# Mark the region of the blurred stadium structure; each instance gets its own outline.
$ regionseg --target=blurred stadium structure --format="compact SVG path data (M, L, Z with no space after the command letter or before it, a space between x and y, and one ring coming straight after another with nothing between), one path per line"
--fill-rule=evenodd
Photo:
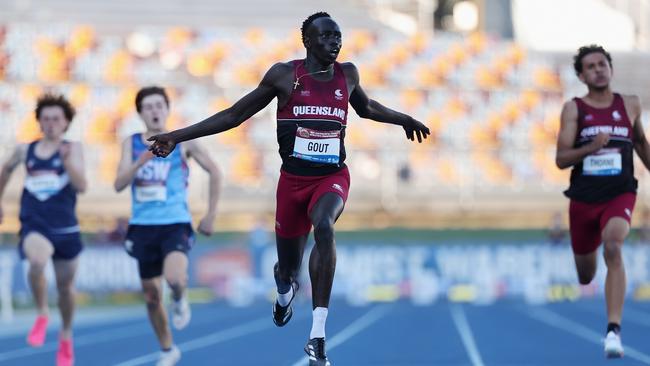
M422 145L407 143L400 129L363 120L351 113L347 137L353 189L341 226L378 226L391 224L426 227L445 226L546 227L553 212L564 209L567 203L561 193L568 183L568 171L559 171L554 164L555 141L562 101L584 92L572 69L571 54L583 43L600 43L614 51L615 90L642 95L643 106L650 106L649 75L645 72L650 48L650 0L585 0L367 1L332 2L243 0L236 2L201 0L136 1L8 0L0 13L0 150L3 158L16 142L30 141L39 135L33 112L36 97L45 90L61 91L69 96L79 111L68 137L84 141L91 188L80 198L79 212L83 227L89 231L129 212L128 192L116 196L112 188L121 139L142 127L132 102L138 87L157 83L169 89L172 96L170 129L196 122L225 107L250 90L274 62L305 56L298 32L302 20L314 11L326 10L339 22L345 35L340 60L353 61L360 67L362 82L371 97L423 120L432 130L431 139ZM261 217L271 217L275 207L275 186L280 164L275 137L273 104L237 129L202 141L221 165L225 180L219 219L221 229L248 229ZM197 172L190 190L192 210L202 211L207 191L207 179ZM649 205L650 179L640 165L637 174L641 181L638 211ZM4 204L7 219L17 212L19 184L10 185ZM0 229L14 231L18 224L14 220ZM589 18L581 15L585 6L591 10Z

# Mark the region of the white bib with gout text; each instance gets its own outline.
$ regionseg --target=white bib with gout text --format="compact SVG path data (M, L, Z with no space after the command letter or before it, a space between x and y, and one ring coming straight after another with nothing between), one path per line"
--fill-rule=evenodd
M318 163L335 164L339 164L340 142L340 130L330 131L321 131L298 127L296 133L294 145L294 151L292 156L300 159Z

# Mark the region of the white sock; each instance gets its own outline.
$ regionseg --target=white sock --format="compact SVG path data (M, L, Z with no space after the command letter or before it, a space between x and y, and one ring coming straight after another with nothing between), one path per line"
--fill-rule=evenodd
M289 304L292 298L293 294L293 286L290 286L290 288L288 292L284 294L277 293L277 299L280 306L285 307Z
M310 339L317 338L325 338L325 325L328 313L328 308L322 307L316 307L313 311L313 319L312 326L310 334Z

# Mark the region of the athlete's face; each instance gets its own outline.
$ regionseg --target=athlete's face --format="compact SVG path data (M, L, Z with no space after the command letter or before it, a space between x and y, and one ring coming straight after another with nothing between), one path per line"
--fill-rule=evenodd
M600 90L608 88L612 77L612 69L605 55L599 52L595 52L588 54L582 58L582 71L579 76L581 81L589 87L593 89Z
M169 113L169 109L164 97L159 94L154 94L144 97L142 100L139 114L149 131L159 132L164 130Z
M328 17L323 17L313 21L308 30L305 42L305 46L318 61L325 66L334 63L342 46L342 35L340 30L335 21Z
M57 139L61 138L68 128L69 122L65 116L64 111L60 106L47 106L41 109L38 120L41 130L46 138L51 139Z

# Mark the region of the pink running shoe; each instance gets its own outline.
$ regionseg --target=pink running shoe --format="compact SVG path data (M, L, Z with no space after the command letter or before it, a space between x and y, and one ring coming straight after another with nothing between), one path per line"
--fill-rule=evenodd
M35 347L39 347L43 345L45 341L46 334L48 321L48 317L44 315L39 315L36 319L32 328L29 333L27 337L27 342L30 346Z
M56 357L56 366L74 366L74 355L72 339L59 339L59 345Z

